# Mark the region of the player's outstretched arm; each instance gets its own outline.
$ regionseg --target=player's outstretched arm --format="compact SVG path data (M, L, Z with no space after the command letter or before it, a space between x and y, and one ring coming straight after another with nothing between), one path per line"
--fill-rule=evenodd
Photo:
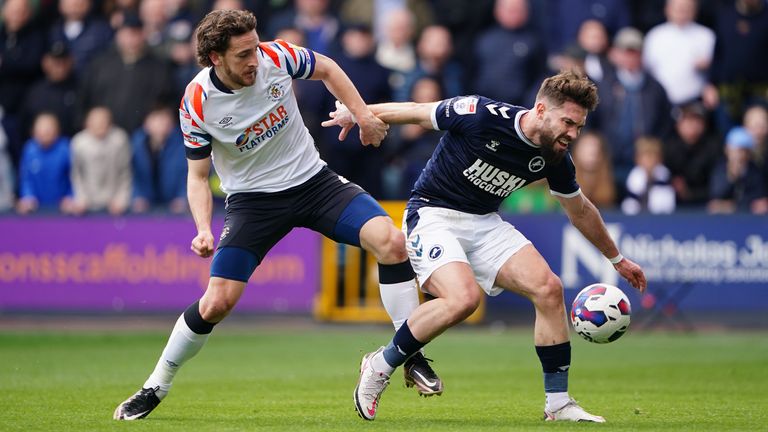
M574 197L568 198L557 196L571 222L593 245L599 249L606 258L611 259L615 269L635 288L642 292L647 288L647 282L643 270L639 265L621 255L616 245L609 235L604 222L597 208L581 192Z
M191 243L191 250L199 256L205 258L211 256L214 250L214 241L211 229L212 207L212 193L208 182L211 160L209 157L197 160L188 159L188 168L187 193L190 209L197 228L197 234Z
M365 103L354 85L346 74L332 59L316 53L316 64L312 79L321 79L329 91L344 104L355 118L360 127L360 138L363 145L371 145L378 146L386 135L389 126L375 116ZM342 134L340 134L340 140L344 139L352 126L342 127Z
M431 119L431 115L437 102L427 103L401 102L403 103L386 103L370 105L368 106L373 114L387 124L417 124L425 128L434 129ZM336 106L336 111L329 113L330 120L326 120L320 124L324 127L329 127L338 126L342 128L339 138L342 141L346 136L346 132L356 123L356 118L345 105L337 101Z

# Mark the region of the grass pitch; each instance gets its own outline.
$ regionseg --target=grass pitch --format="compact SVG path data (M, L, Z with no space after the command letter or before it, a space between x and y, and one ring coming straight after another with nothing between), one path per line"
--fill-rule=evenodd
M674 335L632 332L612 345L592 345L575 337L573 341L573 365L570 375L570 392L588 410L606 417L608 424L553 424L542 422L543 393L540 366L532 346L530 330L493 332L487 328L453 328L428 347L428 356L436 360L433 365L447 385L443 397L419 398L413 389L406 389L399 369L383 396L377 420L365 423L354 412L352 397L361 355L388 341L392 334L385 328L333 327L282 330L258 326L251 330L225 326L218 327L202 352L181 370L169 396L145 421L117 422L110 419L115 406L139 388L150 371L167 339L167 332L100 333L0 332L0 431L400 431L516 431L539 430L682 431L768 431L768 333Z

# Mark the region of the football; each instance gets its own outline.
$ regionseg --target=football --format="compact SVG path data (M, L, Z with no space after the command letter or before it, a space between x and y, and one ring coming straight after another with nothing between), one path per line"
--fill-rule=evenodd
M572 305L571 312L571 322L574 329L579 335L588 341L601 344L612 342L620 338L627 330L630 323L631 307L629 300L621 289L611 285L598 283L588 286L579 292Z

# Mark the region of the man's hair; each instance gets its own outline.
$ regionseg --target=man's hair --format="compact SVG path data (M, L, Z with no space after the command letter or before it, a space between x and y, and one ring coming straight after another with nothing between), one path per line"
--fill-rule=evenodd
M556 106L560 106L567 101L573 102L590 111L595 109L599 101L596 85L585 76L574 71L569 70L561 72L544 80L536 96L536 100L545 99L556 104Z
M250 11L240 10L219 10L208 13L201 21L195 30L197 45L196 55L198 63L204 67L212 66L213 64L210 59L210 52L224 53L228 47L231 36L238 36L247 33L256 29L256 18Z

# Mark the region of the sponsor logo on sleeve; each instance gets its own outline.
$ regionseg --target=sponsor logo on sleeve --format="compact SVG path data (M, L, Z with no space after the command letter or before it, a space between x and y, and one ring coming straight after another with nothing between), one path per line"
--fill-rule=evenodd
M464 97L455 101L453 105L454 112L459 115L467 115L476 114L477 110L478 97Z

